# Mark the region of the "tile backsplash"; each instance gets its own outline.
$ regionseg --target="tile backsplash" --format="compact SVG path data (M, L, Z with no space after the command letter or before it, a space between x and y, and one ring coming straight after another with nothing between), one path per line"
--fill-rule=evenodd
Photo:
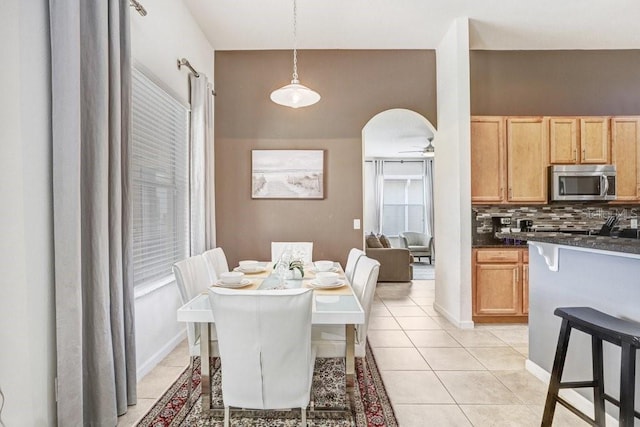
M492 217L512 217L512 227L516 227L516 220L523 219L533 220L533 229L565 229L588 230L599 230L608 217L615 214L621 216L617 226L621 228L629 228L631 219L638 219L640 215L640 205L636 204L624 205L618 205L586 203L570 204L532 205L523 206L507 205L473 205L472 212L473 230L475 235L491 234L492 230Z

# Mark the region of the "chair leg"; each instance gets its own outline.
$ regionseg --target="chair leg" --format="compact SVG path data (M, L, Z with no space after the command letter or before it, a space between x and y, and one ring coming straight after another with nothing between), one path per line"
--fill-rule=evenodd
M230 408L229 406L225 406L224 409L224 427L229 427L230 425Z
M622 343L620 390L620 404L619 427L634 427L634 411L635 389L635 374L636 352L636 348L629 343Z
M593 389L594 395L594 420L597 426L605 427L605 411L604 388L603 359L603 351L602 340L594 335L592 338L592 368L594 385Z
M362 357L361 360L362 361L363 377L365 390L365 394L363 397L365 401L370 402L369 389L370 391L370 383L369 378L367 374L367 366L366 357Z
M306 427L307 425L306 408L301 408L301 425L302 427Z
M559 335L557 347L546 400L541 427L551 427L553 419L563 370L567 353L571 329L571 328L567 319L563 319Z

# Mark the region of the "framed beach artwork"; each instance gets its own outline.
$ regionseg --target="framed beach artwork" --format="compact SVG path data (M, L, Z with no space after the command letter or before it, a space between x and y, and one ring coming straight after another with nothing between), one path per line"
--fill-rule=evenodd
M324 150L252 150L252 198L257 199L324 199Z

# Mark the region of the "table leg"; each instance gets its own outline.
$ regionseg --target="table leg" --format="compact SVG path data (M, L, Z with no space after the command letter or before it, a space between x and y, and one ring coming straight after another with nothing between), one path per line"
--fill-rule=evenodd
M210 354L210 323L202 323L200 326L200 345L201 367L201 399L202 407L201 414L203 418L209 417L211 408L211 377Z
M345 356L346 378L346 390L348 394L353 394L354 390L355 382L355 326L351 324L347 324L345 333L346 339L346 352Z

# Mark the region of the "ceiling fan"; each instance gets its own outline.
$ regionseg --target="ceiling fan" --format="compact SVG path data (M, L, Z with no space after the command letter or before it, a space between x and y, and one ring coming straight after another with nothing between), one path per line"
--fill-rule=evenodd
M401 153L422 153L423 158L424 157L434 157L435 153L435 149L433 145L432 144L433 136L429 136L427 139L428 141L428 145L422 148L422 150L400 151L398 152Z

